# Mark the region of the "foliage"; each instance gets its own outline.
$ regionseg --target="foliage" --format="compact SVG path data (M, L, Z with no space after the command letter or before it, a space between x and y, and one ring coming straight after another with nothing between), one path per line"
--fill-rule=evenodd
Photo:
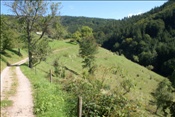
M52 12L46 15L47 11L48 3L44 1L41 0L37 1L23 1L17 0L15 1L4 4L9 7L12 12L17 16L18 24L21 24L17 27L24 30L23 34L25 35L27 42L28 51L29 63L29 67L32 68L33 66L33 57L32 59L33 54L31 49L34 45L36 47L38 41L40 41L44 35L47 30L48 27L51 23L53 19L57 14L58 8L59 8L59 4L57 3L52 3L50 6L50 11ZM37 31L41 31L41 34L36 41L33 40L36 40L32 37L32 33L34 33Z
M76 31L76 32L72 34L72 36L75 40L76 42L80 42L81 38L81 33L78 31Z
M54 68L54 73L57 77L64 78L65 76L65 70L64 66L63 66L59 63L59 59L55 59L57 60L54 60L53 64Z
M160 107L163 107L163 108L164 114L165 112L166 107L165 109L164 107L168 106L167 105L167 102L170 102L168 101L172 102L173 100L173 93L172 95L173 88L171 84L168 79L165 79L159 83L157 89L154 91L153 96L155 99L157 107L157 111Z
M92 28L91 28L87 26L82 26L81 31L80 29L81 37L82 38L84 38L93 36L93 32Z
M125 91L124 94L124 95L130 92L131 88L133 88L134 85L133 84L131 80L129 79L125 79L127 80L123 80L121 84L121 85Z
M62 22L63 26L68 27L68 32L73 33L77 31L78 29L79 28L83 26L86 26L91 27L96 33L96 29L97 30L102 26L106 24L107 22L111 22L115 21L112 19L108 19L92 18L82 17L66 16L62 16L61 19L61 24Z
M97 48L98 48L94 38L92 37L85 37L87 38L83 38L79 45L80 47L79 53L82 58L84 59L83 62L84 63L83 68L87 68L89 69L89 73L93 67L95 59L95 55L97 52Z
M174 88L175 88L175 69L170 77L170 79Z
M175 16L174 17L175 2L170 1L172 2L168 2L163 5L159 7L154 8L150 11L138 16L134 16L130 18L125 18L119 21L115 21L115 25L111 26L110 23L102 28L101 29L102 32L106 32L107 28L109 33L105 33L105 37L108 38L103 42L102 47L106 48L115 52L117 51L122 53L123 54L128 58L140 64L145 66L152 65L153 67L153 71L165 76L168 76L172 74L173 70L170 63L173 63L173 59L175 56L174 36L175 36L174 30L175 30L174 24ZM113 32L112 34L110 33Z
M56 39L61 39L66 37L67 33L67 29L59 22L59 18L57 17L55 17L54 22L53 24L52 22L52 25L48 27L47 31L46 32L46 36L47 34L49 38Z
M1 42L0 47L1 45L0 50L0 52L3 53L4 53L6 49L11 49L15 47L16 45L14 44L17 44L18 38L18 32L16 30L12 30L5 22L6 22L8 21L6 17L2 15L0 16L1 20L0 28L1 30Z
M134 55L133 54L133 59L135 62L139 62L139 57Z
M70 100L70 103L72 103L72 105L76 105L76 102L72 101L71 102L72 98L76 101L77 95L82 96L83 102L83 110L82 114L83 117L96 116L101 116L99 117L106 116L111 117L115 116L119 116L123 117L132 115L133 113L137 113L136 111L137 105L138 107L137 102L130 103L132 102L126 98L117 88L113 90L107 90L105 91L109 93L104 93L103 89L107 86L104 85L101 85L102 81L98 80L100 78L97 78L91 75L88 75L87 79L89 79L87 81L83 79L81 80L76 80L76 82L68 81L72 83L69 85L64 84L64 90L69 91L67 92L72 92L73 98L72 96ZM72 115L76 115L77 112L76 111L77 106L70 106L72 107L72 111L69 113ZM70 79L74 80L71 78L70 78Z
M149 70L153 70L154 67L151 65L149 65L145 67Z
M33 61L32 59L32 65L35 66L41 62L41 61L45 61L47 55L50 55L48 54L52 51L51 50L48 44L48 40L47 39L43 39L39 41L30 49L31 51L33 56L32 57Z

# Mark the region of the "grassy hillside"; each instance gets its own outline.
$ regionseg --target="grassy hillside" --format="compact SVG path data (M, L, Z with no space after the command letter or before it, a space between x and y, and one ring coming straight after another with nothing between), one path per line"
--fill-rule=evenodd
M0 71L2 71L7 65L7 63L12 64L21 60L27 57L27 51L25 50L21 50L22 57L21 55L20 57L17 53L17 49L12 49L14 50L7 50L6 49L5 54L0 54L1 58L0 57L1 65L1 70Z
M41 62L36 68L30 69L26 66L22 66L23 71L30 79L33 83L35 94L35 102L39 101L40 97L37 97L36 92L40 95L38 91L42 86L42 95L47 92L46 96L54 95L60 99L57 100L64 99L58 104L58 108L65 111L58 111L64 115L65 117L65 113L70 114L70 103L66 102L66 98L72 95L64 91L64 87L69 87L70 84L79 80L83 81L82 76L83 78L82 60L78 54L79 50L79 46L75 44L71 44L68 40L65 41L56 41L50 42L53 52L47 58L45 62ZM98 52L96 59L97 71L94 76L100 81L104 81L104 84L109 87L104 90L109 91L117 88L117 89L122 91L125 90L121 87L121 83L123 80L130 79L133 85L130 92L125 95L128 99L136 101L140 103L138 110L138 114L133 116L140 116L139 114L146 116L158 116L153 114L155 111L155 106L148 103L153 99L151 93L156 87L159 82L165 78L163 77L137 64L136 64L122 56L117 55L103 48L99 47ZM58 60L59 64L66 68L65 74L66 74L65 78L59 78L53 75L53 87L60 87L58 88L52 88L58 93L54 94L49 94L48 91L49 88L43 88L46 83L50 88L49 79L49 72L51 68L54 73L53 61ZM38 116L42 116L42 112L39 111L37 114ZM40 105L35 104L36 107ZM47 113L45 110L43 113ZM35 107L35 112L37 109Z

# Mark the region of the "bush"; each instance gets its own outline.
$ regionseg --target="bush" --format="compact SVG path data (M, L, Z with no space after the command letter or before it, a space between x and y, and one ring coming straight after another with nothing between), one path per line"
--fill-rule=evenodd
M149 70L153 70L155 68L153 67L155 66L149 65L145 67Z
M133 86L132 80L128 79L124 80L123 81L121 84L121 85L125 91L123 94L125 95L125 94L129 93L131 89L134 85Z
M102 85L103 82L99 80L93 75L88 75L87 74L86 79L77 79L75 82L75 78L73 81L73 79L69 81L71 83L68 85L63 85L65 86L64 89L69 89L65 91L67 91L70 93L72 93L72 97L70 97L69 102L72 104L70 113L72 117L72 115L77 115L77 100L78 96L81 96L83 100L82 115L84 117L101 117L106 116L111 117L118 116L122 117L123 116L128 116L132 113L136 111L136 107L137 103L132 103L132 105L128 99L121 93L117 90L117 88L113 90L108 89L108 91L105 87L105 85ZM101 89L103 89L107 91L109 93L103 93Z
M54 73L57 77L61 78L65 78L65 70L64 66L63 66L57 61L60 59L56 59L53 63L54 69Z
M165 79L159 83L158 86L154 92L153 95L154 98L157 106L157 108L156 113L158 109L162 107L165 114L165 109L167 108L163 108L167 106L167 102L172 102L173 98L173 92L172 94L173 88L171 84L172 83L167 80L169 79Z
M139 62L139 57L135 55L133 55L133 59L135 62Z

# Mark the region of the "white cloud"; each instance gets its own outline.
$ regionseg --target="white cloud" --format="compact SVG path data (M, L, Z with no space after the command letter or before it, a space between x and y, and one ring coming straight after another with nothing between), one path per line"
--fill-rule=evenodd
M128 14L128 17L131 17L135 15L139 15L143 13L144 12L139 11L138 13L132 13Z

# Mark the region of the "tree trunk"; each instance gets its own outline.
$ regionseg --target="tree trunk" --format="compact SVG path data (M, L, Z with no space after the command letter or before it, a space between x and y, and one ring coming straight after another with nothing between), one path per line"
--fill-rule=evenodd
M27 34L28 48L28 52L29 64L29 68L32 68L33 67L32 62L32 58L31 45L31 35L29 34L31 34L29 26L30 26L30 22L31 21L27 20Z
M28 52L29 64L29 68L32 68L33 67L32 62L32 54L30 44L31 46L31 39L29 35L28 37Z
M29 63L29 68L33 68L32 61L32 54L29 49L28 51Z
M18 55L21 56L22 56L21 51L20 53L20 48L18 48Z

